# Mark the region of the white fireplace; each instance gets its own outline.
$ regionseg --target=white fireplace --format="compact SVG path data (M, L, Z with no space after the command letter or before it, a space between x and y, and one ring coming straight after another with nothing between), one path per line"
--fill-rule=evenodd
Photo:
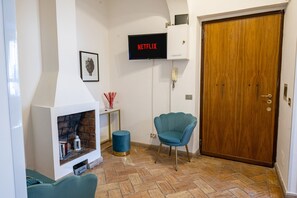
M79 163L87 161L88 163L104 161L101 155L100 142L99 102L95 100L81 79L79 74L78 55L76 32L75 0L52 0L48 1L40 1L40 24L43 70L32 104L32 114L35 166L35 170L55 180L73 172L73 166ZM74 155L67 160L61 159L60 153L61 133L58 123L58 119L64 116L83 113L92 111L94 124L87 130L93 138L90 146L83 145L80 152L74 152L73 148L69 148ZM66 144L70 146L73 144L73 139L69 138ZM78 130L72 127L70 130ZM80 132L74 131L75 134ZM87 136L87 134L82 135L80 136Z
M90 163L95 161L102 162L103 160L101 156L100 150L99 119L99 106L97 102L93 103L88 103L57 107L36 106L32 106L32 114L34 133L35 162L35 169L45 175L55 180L56 180L70 173L73 173L73 166L77 164L86 160ZM65 163L61 163L60 157L58 125L57 119L60 116L68 115L77 113L89 111L95 110L95 115L96 147L89 152L78 156L74 159Z

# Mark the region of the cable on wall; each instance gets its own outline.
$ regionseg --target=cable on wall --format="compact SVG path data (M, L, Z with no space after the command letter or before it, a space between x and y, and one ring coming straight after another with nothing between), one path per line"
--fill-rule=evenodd
M170 79L169 88L169 112L173 111L172 110L171 108L172 104L171 106L172 102L171 98L172 100L172 91L173 89L171 85L172 85L172 82L171 77L172 79L171 73L174 68L174 60L172 60L171 63Z
M156 60L152 59L152 73L151 78L152 76L151 83L152 81L151 88L151 109L152 107L151 112L151 119L152 117L151 126L151 133L155 133L154 130L154 73L155 61Z

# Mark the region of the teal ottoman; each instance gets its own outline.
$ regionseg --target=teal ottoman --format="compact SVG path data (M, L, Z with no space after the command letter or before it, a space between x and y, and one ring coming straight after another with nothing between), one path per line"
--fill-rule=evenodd
M117 131L114 131L112 134L112 140L113 154L117 156L125 156L130 154L130 132L126 130L121 130Z

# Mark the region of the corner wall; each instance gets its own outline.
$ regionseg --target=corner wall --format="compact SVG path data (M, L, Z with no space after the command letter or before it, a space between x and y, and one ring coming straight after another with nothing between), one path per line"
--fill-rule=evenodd
M296 58L296 54L297 28L296 30L297 22L296 20L297 16L297 1L290 1L285 12L284 26L283 37L283 47L281 80L280 84L281 88L280 90L279 119L278 135L277 150L277 165L280 175L285 186L287 192L295 193L297 196L297 186L292 186L291 182L295 181L296 185L296 175L291 175L293 166L289 167L294 156L291 156L294 154L293 145L297 143L290 140L294 133L295 137L297 132L292 130L292 106L289 106L287 101L283 97L284 83L288 84L288 98L292 98L292 102L297 100L293 99L294 93L295 76ZM297 104L293 103L292 105L294 106Z

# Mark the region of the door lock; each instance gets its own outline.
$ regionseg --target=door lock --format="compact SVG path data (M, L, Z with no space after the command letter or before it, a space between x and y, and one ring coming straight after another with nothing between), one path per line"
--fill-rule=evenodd
M267 98L271 99L272 98L272 94L268 94L266 95L261 95L262 98Z

